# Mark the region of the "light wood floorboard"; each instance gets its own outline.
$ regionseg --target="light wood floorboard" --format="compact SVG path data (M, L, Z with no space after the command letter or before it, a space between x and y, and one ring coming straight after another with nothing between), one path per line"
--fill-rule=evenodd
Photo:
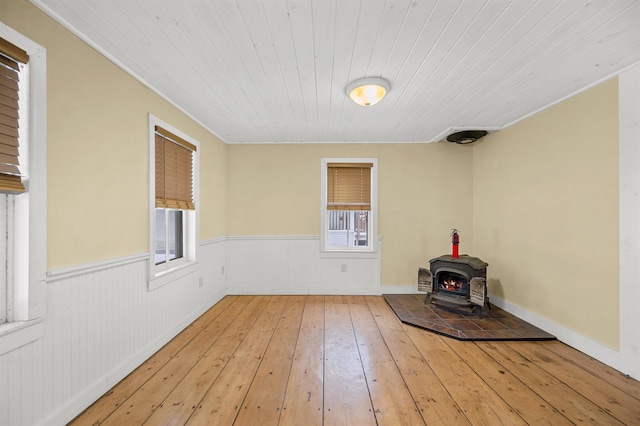
M71 425L418 425L561 425L582 424L605 425L640 425L640 383L557 341L529 342L464 342L444 337L401 323L381 296L227 296L193 323L74 420Z

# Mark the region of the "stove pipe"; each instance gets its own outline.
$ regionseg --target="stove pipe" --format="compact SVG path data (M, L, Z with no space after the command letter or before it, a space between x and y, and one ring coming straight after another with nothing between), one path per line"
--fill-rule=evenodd
M458 258L459 256L458 251L459 239L459 235L457 229L452 229L452 234L451 232L452 240L452 258Z

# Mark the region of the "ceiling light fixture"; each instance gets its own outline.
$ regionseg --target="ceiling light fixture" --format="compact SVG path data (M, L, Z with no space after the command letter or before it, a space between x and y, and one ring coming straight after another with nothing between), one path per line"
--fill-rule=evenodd
M364 78L352 82L347 88L346 92L350 99L351 99L357 104L361 106L372 106L379 102L386 94L389 90L390 87L388 82L381 78Z
M472 143L482 138L489 133L485 130L463 130L451 134L446 138L448 142L453 142L459 144L467 144Z

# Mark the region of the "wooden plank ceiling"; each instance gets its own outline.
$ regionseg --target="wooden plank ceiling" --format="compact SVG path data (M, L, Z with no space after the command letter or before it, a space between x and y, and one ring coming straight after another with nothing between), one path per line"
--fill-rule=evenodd
M152 89L166 98L228 143L375 142L434 142L459 129L500 129L615 74L640 60L640 0L625 0L287 0L31 0L35 4ZM392 89L381 103L368 108L355 105L344 95L347 84L361 77L383 77L389 81Z

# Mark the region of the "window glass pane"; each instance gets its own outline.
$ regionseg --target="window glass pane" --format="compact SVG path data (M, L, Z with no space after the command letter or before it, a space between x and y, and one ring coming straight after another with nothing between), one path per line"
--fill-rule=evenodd
M337 210L329 210L327 213L327 221L329 229L329 246L338 247L353 247L357 246L366 247L369 245L368 234L368 227L369 211Z
M157 265L166 262L166 209L156 209L156 219L155 242L155 264Z
M168 251L169 261L183 257L183 212L179 210L170 210L168 213L168 239L169 237L168 246Z

